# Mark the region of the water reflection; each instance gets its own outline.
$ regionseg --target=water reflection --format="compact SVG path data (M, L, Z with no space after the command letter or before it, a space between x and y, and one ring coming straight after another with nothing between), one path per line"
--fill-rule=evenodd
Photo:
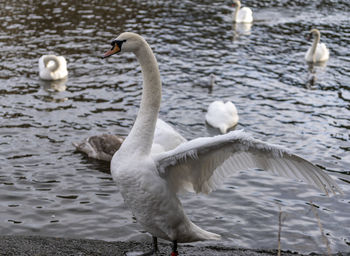
M34 96L37 99L39 99L45 102L62 103L68 100L67 93L65 93L66 89L67 89L67 85L66 85L68 80L67 78L63 78L65 79L51 81L41 80L38 81L38 84L42 87L43 91L42 89L38 94ZM54 108L58 107L60 106L54 106Z
M327 62L328 61L323 61L325 62L318 62L314 63L310 62L307 62L308 70L308 77L307 81L306 86L308 89L315 89L316 84L317 80L317 76L325 72L326 72Z
M67 77L59 80L49 81L43 81L41 82L44 90L50 93L61 92L65 91L67 88L66 84L68 79L67 80Z
M253 23L238 23L234 22L232 26L234 38L233 39L234 41L238 39L240 35L249 35L251 34L251 30Z

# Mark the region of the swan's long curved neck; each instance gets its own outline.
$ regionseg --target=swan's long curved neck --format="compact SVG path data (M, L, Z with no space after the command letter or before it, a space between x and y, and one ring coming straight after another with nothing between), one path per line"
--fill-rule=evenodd
M130 146L136 151L140 153L148 154L151 150L154 134L156 124L161 101L161 80L157 61L149 45L145 41L142 45L135 53L136 56L141 66L143 78L143 84L142 97L139 111L136 120L130 133L123 144Z
M44 63L45 67L49 69L52 72L54 72L60 68L60 63L57 58L56 56L46 56L43 61L44 61ZM49 62L52 61L54 62L54 65L53 66L49 66Z
M320 41L320 33L319 31L315 31L313 34L314 36L314 40L312 46L311 51L313 58L314 62L315 60L315 55L317 47Z
M238 13L241 7L241 5L240 1L236 1L238 2L235 2L235 10L233 16L233 21L236 22L238 17Z

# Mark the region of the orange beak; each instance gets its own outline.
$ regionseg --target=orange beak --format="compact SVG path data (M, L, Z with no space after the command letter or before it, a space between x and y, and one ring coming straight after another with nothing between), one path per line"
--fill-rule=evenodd
M121 49L119 48L118 44L115 44L114 47L111 47L113 48L105 53L104 54L102 58L106 58L111 56L112 55L117 53L120 52Z

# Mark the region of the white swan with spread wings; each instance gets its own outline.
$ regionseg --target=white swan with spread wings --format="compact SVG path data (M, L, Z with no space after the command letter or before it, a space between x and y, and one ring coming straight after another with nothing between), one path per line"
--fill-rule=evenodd
M112 41L110 50L104 54L104 59L116 53L130 52L134 53L141 66L143 78L143 88L140 108L135 122L129 134L119 149L114 155L111 162L111 172L126 203L139 223L153 236L154 246L154 251L157 251L157 238L165 239L173 242L172 256L177 255L177 243L184 243L212 239L220 239L220 235L203 230L192 222L187 216L176 194L181 191L193 191L197 193L209 193L223 183L227 177L239 171L254 168L259 168L276 174L306 181L318 188L325 193L340 191L336 183L322 170L306 160L293 154L289 150L257 140L242 131L234 131L226 134L213 137L200 138L182 143L175 149L157 154L150 154L161 100L161 81L157 61L151 49L145 40L139 34L125 32Z

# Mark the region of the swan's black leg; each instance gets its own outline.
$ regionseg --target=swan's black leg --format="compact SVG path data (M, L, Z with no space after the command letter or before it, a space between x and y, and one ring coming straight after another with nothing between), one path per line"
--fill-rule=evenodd
M157 237L153 236L152 235L153 241L153 251L154 253L158 253L159 252L157 240Z
M177 245L177 241L175 241L177 240L173 241L172 251L171 256L178 256Z

